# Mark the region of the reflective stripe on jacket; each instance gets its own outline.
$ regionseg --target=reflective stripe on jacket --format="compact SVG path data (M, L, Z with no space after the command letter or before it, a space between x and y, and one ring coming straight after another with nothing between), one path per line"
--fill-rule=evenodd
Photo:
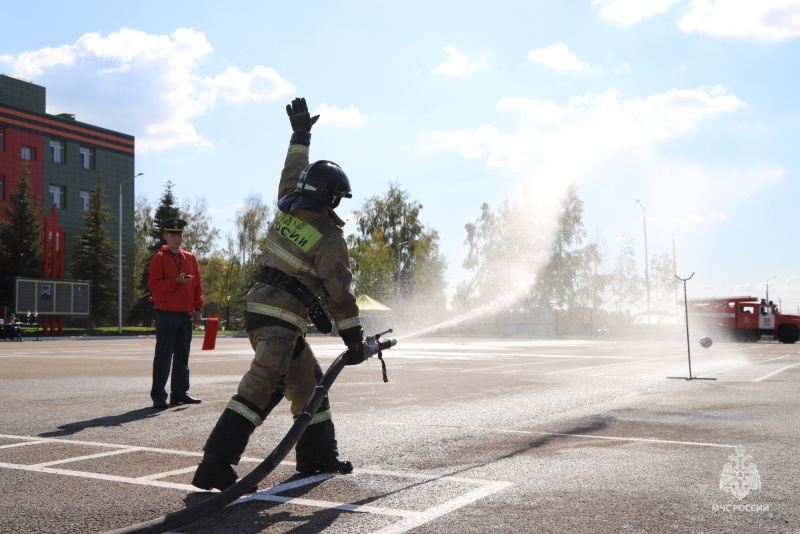
M333 211L322 211L307 209L297 209L288 214L279 211L269 228L261 260L261 264L281 271L301 282L310 292L322 299L339 331L360 325L359 310L351 289L352 279L346 242L340 224L344 224ZM281 319L305 331L305 327L309 322L308 311L304 304L288 292L257 282L247 295L247 311ZM300 173L309 163L308 146L294 144L289 147L279 187L279 198L295 190Z

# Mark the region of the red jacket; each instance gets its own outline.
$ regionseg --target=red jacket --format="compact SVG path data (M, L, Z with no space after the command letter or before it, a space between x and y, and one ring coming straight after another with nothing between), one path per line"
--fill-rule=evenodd
M148 285L157 310L170 311L184 311L191 315L195 309L204 308L203 288L197 259L191 252L181 249L179 256L172 253L165 244L153 257L150 264ZM180 274L187 274L193 276L192 282L187 284L179 284L174 279Z

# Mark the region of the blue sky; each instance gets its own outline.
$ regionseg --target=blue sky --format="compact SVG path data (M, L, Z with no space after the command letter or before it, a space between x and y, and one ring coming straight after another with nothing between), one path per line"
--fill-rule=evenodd
M226 233L233 232L234 211L249 193L258 192L271 205L290 133L284 105L301 95L321 118L313 131L311 159L329 159L341 164L351 179L355 197L338 208L342 217L395 182L423 205L422 222L439 232L453 287L463 278L465 224L476 219L483 201L494 207L510 197L531 205L531 219L523 223L531 235L548 236L565 186L574 183L585 206L586 239L599 242L611 266L623 241L633 238L643 272L643 216L647 222L648 255L675 250L679 275L695 274L687 286L689 296L764 295L768 279L770 297L795 314L800 308L797 235L798 163L800 0L698 0L406 1L228 2L141 0L137 2L15 2L3 7L4 31L0 46L0 71L46 86L48 113L74 113L77 119L136 136L136 193L156 203L169 179L179 200L207 199L214 222ZM519 262L542 262L543 258L520 255Z

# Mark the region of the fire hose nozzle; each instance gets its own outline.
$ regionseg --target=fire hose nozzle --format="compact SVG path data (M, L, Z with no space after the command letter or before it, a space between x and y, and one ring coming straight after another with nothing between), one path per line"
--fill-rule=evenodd
M374 356L379 353L396 345L398 341L395 339L379 340L372 338L368 338L364 341L369 350L369 355L370 357Z

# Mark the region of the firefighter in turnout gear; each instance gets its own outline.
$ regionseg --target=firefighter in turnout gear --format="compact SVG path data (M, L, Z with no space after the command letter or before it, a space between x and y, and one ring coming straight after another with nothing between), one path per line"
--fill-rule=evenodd
M202 489L225 489L236 483L237 475L232 465L237 465L251 435L284 396L290 403L294 418L303 410L324 373L304 337L309 318L322 333L330 333L334 322L347 348L346 363L352 365L363 362L369 353L365 346L358 307L351 289L352 278L342 221L334 211L342 198L351 198L350 183L344 171L335 163L324 160L309 164L310 129L320 116L311 117L304 98L296 98L286 107L293 131L279 185L277 214L269 229L261 260L262 272L247 295L246 330L255 354L249 370L241 380L236 394L231 398L204 446L204 455L191 483ZM338 448L327 396L296 445L296 470L303 474L352 472L352 463L338 459Z

